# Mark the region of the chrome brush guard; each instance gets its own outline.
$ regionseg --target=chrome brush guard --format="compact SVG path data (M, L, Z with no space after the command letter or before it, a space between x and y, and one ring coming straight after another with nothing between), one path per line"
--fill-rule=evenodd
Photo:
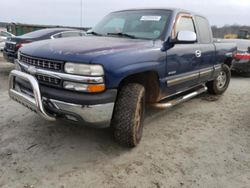
M43 117L47 120L51 121L55 121L56 119L54 116L47 113L44 107L42 100L39 86L38 82L34 76L27 74L17 70L12 70L9 77L9 95L12 99L25 106L31 110L37 113ZM34 97L28 95L16 89L15 78L17 77L26 81L29 82L32 88Z

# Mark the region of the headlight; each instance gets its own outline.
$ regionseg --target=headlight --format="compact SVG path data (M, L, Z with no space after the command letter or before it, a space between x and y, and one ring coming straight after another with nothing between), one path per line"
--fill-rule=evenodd
M104 71L102 66L100 65L90 65L82 64L72 63L68 62L67 64L66 62L64 69L66 73L74 74L78 75L93 76L102 76L104 75Z

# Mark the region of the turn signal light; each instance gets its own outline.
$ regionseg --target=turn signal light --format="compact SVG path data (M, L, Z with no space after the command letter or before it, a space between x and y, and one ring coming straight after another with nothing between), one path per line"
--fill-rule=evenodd
M88 89L87 87L88 91L89 92L93 93L96 92L101 92L105 90L105 85L103 84L99 84L95 85L88 85Z

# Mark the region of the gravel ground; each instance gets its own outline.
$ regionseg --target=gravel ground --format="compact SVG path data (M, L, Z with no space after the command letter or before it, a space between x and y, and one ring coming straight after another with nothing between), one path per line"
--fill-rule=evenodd
M227 92L222 97L214 97L204 94L169 110L162 110L148 109L145 125L143 140L137 148L131 150L119 147L112 139L109 128L97 129L61 121L54 123L47 122L41 118L9 99L7 90L8 80L8 70L0 72L0 188L46 188L97 187L165 187L176 188L180 187L229 188L245 188L250 187L250 84L250 78L234 77Z

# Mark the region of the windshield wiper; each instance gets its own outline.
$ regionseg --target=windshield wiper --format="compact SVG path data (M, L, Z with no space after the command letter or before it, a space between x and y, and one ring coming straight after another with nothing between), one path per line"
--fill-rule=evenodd
M125 33L119 32L117 33L107 33L107 35L114 35L118 36L131 38L135 39L136 37L133 35L132 35Z
M87 34L91 34L97 36L103 36L103 35L94 31L89 31L91 32L87 32Z

